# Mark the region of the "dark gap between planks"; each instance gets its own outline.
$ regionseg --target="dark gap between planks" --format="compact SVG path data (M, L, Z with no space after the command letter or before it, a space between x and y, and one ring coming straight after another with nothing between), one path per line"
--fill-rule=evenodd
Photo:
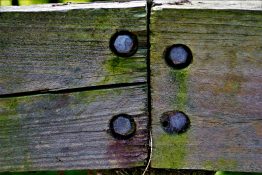
M58 94L69 93L87 91L98 90L109 89L113 89L125 87L130 87L135 86L144 85L147 83L145 82L137 82L135 83L125 83L113 84L94 86L84 87L68 89L50 90L49 89L45 90L33 91L17 93L7 94L0 95L0 99L3 98L19 97L26 96L38 95L45 94Z

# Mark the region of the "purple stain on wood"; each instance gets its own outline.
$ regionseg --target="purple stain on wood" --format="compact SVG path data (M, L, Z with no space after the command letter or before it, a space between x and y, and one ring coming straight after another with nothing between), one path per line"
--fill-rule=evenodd
M112 163L117 164L117 166L122 168L126 168L134 166L138 163L139 163L141 167L143 162L143 165L146 161L148 148L147 150L148 137L147 139L148 134L146 130L141 130L137 132L135 136L127 140L118 140L116 139L109 143L108 147L107 148L107 155L110 163L110 159L112 159Z
M145 164L146 162L148 150L148 134L149 136L148 130L146 127L148 124L148 117L145 114L141 115L132 116L136 125L136 131L134 135L131 138L123 140L116 139L112 139L108 145L107 149L107 153L106 153L109 160L109 164L111 161L113 165L117 165L117 167L124 168L126 168L134 166L141 166ZM111 134L112 134L110 130L109 132Z

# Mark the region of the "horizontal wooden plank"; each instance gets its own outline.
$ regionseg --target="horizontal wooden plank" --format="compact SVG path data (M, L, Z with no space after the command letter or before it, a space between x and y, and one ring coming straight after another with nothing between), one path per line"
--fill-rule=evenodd
M0 7L1 12L40 12L47 11L45 12L57 11L64 12L62 11L74 10L95 9L99 10L104 9L117 9L122 10L130 8L138 8L145 7L146 3L145 2L137 1L129 1L127 2L103 2L83 3L64 3L66 4L61 3L57 3L53 4L52 3L48 4L35 5L27 6L4 6ZM101 17L103 12L99 12L101 13L97 13L98 17L102 18ZM139 14L142 15L139 17L144 17L143 13ZM130 14L131 16L129 17L132 17L132 13Z
M17 6L26 6L40 4L45 4L50 3L54 4L59 3L61 6L61 4L66 5L73 3L84 3L99 2L99 0L69 0L71 1L63 0L1 0L0 2L0 6L12 6L10 5ZM103 2L127 2L130 0L105 0ZM136 0L139 1L145 1L143 0Z
M166 169L151 169L150 171L150 175L216 175L215 172L211 171L195 170L182 170Z
M28 172L23 172L17 173L19 172L8 172L0 173L0 175L142 175L144 172L144 167L139 167L135 168L121 169L99 170L79 170L59 171L48 171ZM151 169L144 174L146 175L196 175L261 175L259 174L247 174L249 173L243 174L239 173L237 174L232 172L230 173L223 173L219 172L219 174L211 171L188 170L177 170L157 169Z
M153 146L152 168L194 169L221 170L251 172L262 172L262 166L262 122L262 51L262 11L228 10L205 10L162 8L162 10L153 9L151 19L151 62L152 112ZM164 58L164 50L174 44L184 44L190 48L193 55L193 62L185 69L176 70L168 65ZM159 118L166 112L175 110L183 112L190 118L191 125L187 132L180 134L169 134L164 131ZM168 127L171 123L163 123Z
M153 0L154 4L153 10L157 10L169 8L174 9L219 9L224 10L228 9L233 10L255 10L261 11L262 9L262 1L260 0L253 0L249 1L243 0L232 0L234 1L228 0Z
M128 2L126 3L113 3L75 4L60 6L45 5L24 7L0 7L0 94L6 94L31 91L53 90L122 83L146 82L146 17L145 2ZM114 33L123 30L127 30L138 36L138 51L131 57L125 58L116 56L109 48L109 40Z
M147 128L148 122L146 102L147 104L147 91L145 85L127 87L103 90L96 90L70 93L60 94L47 94L21 97L11 98L0 98L0 171L26 171L80 169L98 169L121 168L127 168L145 165L148 152L148 132ZM113 137L109 128L109 122L113 116L124 113L133 116L136 126L136 131L134 136L125 140L120 140Z

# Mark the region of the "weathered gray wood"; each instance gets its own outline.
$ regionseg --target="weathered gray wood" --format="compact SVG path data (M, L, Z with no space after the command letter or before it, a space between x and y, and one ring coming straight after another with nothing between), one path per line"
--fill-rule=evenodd
M84 169L97 169L120 168L143 166L146 160L148 151L147 147L148 143L148 132L147 127L148 123L147 110L146 104L147 100L146 87L143 85L136 86L103 90L97 90L60 94L46 94L13 98L0 98L0 171L24 171L47 170ZM137 130L135 136L127 140L118 140L112 137L109 131L109 120L116 114L125 113L134 116Z
M235 0L231 1L225 0L152 0L154 4L153 10L166 8L181 9L216 9L227 10L225 9L238 10L253 10L251 11L257 10L261 10L262 8L262 1L260 0L253 0L249 1L241 0Z
M240 171L247 172L262 172L262 129L262 50L262 11L236 10L214 10L176 9L176 6L171 6L163 5L163 7L154 7L151 16L151 62L152 112L153 146L152 168L196 169ZM167 65L163 57L163 53L166 47L175 44L186 44L193 52L193 62L189 67L182 70L175 70ZM187 132L179 135L173 135L165 133L160 124L160 118L163 112L177 110L185 112L191 120L191 127Z
M195 170L182 170L166 169L151 169L150 171L150 175L215 175L215 172L211 171Z
M18 6L26 6L40 4L48 4L46 3L58 4L62 5L63 4L65 5L75 3L79 3L83 4L84 3L101 2L101 0L69 0L71 1L65 0L0 0L0 6ZM131 0L105 0L102 2L128 2ZM138 1L146 1L144 0L135 0Z
M6 94L30 91L48 90L52 90L112 84L121 83L146 82L146 17L145 2L128 2L126 3L108 3L76 4L57 6L48 5L17 7L0 7L0 94ZM127 58L117 57L109 50L109 42L110 38L115 32L121 30L128 30L137 35L139 42L139 47L137 52L134 56Z

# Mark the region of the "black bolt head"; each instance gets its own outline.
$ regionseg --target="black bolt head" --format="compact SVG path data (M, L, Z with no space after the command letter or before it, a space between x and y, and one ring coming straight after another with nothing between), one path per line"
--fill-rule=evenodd
M165 112L162 116L160 120L163 130L170 134L179 134L184 132L188 129L190 125L190 121L188 117L185 113L178 111L168 111L170 112Z
M123 140L128 139L134 136L136 131L136 125L134 120L132 116L125 114L118 114L120 115L113 116L113 117L110 121L110 129L112 136L116 138L117 139Z
M167 64L175 69L181 69L185 68L190 65L193 59L192 53L190 49L185 45L181 44L174 44L166 49L164 53L164 56Z
M136 35L128 31L120 31L118 32L117 32L111 37L109 45L112 52L118 56L123 57L129 57L135 54L138 48L138 40Z

